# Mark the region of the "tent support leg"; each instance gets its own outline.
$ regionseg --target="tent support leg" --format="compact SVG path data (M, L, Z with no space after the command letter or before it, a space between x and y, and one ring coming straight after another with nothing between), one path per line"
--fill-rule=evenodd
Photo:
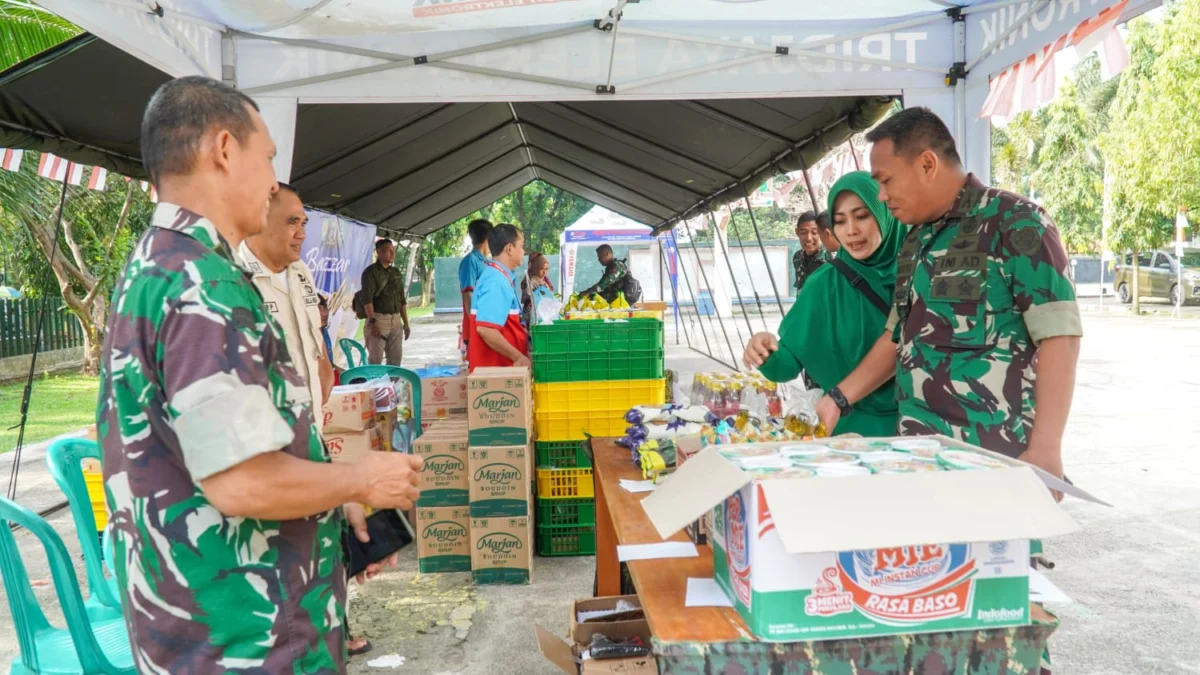
M731 355L735 354L722 318L717 308L717 299L715 295L715 290L709 279L705 270L693 237L692 238L689 231L689 237L700 273L709 289L712 296L713 308L724 339ZM698 297L694 295L696 302L697 314L699 310ZM710 315L710 328L712 324L712 315ZM715 263L715 249L714 251L714 265ZM714 340L716 335L714 331ZM738 370L735 366L734 370Z
M727 249L721 245L720 238L720 232L714 229L714 246L713 250L714 264L714 268L716 265L717 246L721 246L721 250L726 253L724 256L728 266L729 264ZM738 323L734 319L735 333L744 351L748 343L748 337L743 340ZM686 219L684 225L690 239L694 242L695 238ZM733 274L732 267L729 265L729 271L731 275L730 280L734 291L737 291L736 284L733 280ZM733 356L732 360L736 360L736 353L733 352L732 345L729 345L732 357ZM749 328L749 322L747 316L747 323L749 332L748 335L753 335L753 330ZM719 320L721 320L722 329L724 330L724 324L718 311L717 315ZM742 311L745 315L745 309L742 305ZM731 306L733 297L731 292ZM739 295L739 306L740 304L740 293ZM716 301L714 296L714 307Z
M770 267L769 260L765 250L749 198L749 192L743 182L742 187L744 198L750 217L760 251L770 279L777 304L781 312L781 316L786 313L783 307L773 272Z
M750 282L755 301L761 317L763 314L761 302L756 288L753 279L748 263L746 265L748 278ZM735 278L728 243L726 240L722 244L731 279ZM743 302L740 302L740 291L738 291L739 302L748 330L750 336L754 336L754 330ZM714 236L720 243L719 227L712 211L708 211L708 215L714 232ZM731 211L730 218L730 225L733 225L733 216ZM746 262L744 251L742 251L743 262Z
M681 255L680 268L683 273L684 280L693 299L693 306L702 337L704 338L706 349L711 353L712 349L707 334L704 330L703 323L699 318L698 295L690 283L690 279L686 271L686 267L682 263L682 257ZM673 230L669 233L675 243L676 250L679 250L677 239ZM701 263L697 254L696 260L698 267ZM691 346L691 341L688 337L689 347Z

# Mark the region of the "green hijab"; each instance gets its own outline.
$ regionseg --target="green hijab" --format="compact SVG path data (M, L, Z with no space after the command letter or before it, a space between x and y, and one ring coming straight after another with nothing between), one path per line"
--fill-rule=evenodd
M765 376L776 381L793 380L801 367L824 391L834 387L856 367L882 334L887 317L848 282L830 262L819 268L809 280L782 322L779 335L780 349L761 369ZM907 232L879 199L879 186L866 171L847 173L835 183L829 194L828 204L831 220L838 195L851 191L859 197L878 223L882 239L880 247L865 260L856 260L843 250L836 255L860 276L881 298L890 303L894 293L897 256ZM897 410L893 385L888 383L859 403L855 409L865 414L850 415L838 426L837 433L854 432L870 435L894 434Z

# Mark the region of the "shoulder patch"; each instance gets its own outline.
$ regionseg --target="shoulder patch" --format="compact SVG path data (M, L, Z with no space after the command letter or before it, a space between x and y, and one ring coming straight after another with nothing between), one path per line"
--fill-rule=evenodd
M1025 227L1010 231L1008 236L1010 244L1015 251L1026 256L1032 256L1040 251L1042 244L1042 238L1036 227Z

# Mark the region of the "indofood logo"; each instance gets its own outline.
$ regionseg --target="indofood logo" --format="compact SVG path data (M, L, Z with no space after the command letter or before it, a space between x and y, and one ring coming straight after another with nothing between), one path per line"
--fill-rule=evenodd
M520 400L514 395L508 392L498 391L492 391L483 393L477 397L473 405L476 410L482 409L494 414L507 412L516 409L520 407Z
M424 464L425 470L429 471L438 476L445 476L464 471L465 467L463 461L459 458L449 455L433 455L427 457Z
M520 538L510 534L504 533L496 533L483 536L476 545L478 550L487 550L494 554L506 554L523 548L523 543Z
M512 482L521 480L522 474L518 469L511 465L503 463L493 463L480 468L474 475L474 481L478 483L488 483L493 485L502 484L506 485Z
M434 17L514 7L533 6L568 1L572 0L414 0L412 12L415 18Z
M467 533L467 528L460 523L452 521L439 521L426 526L422 535L424 539L433 539L439 542L451 542L462 539Z

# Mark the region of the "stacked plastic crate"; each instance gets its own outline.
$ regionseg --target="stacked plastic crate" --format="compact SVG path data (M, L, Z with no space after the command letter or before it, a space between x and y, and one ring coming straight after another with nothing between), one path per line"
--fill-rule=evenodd
M537 551L542 556L590 555L595 553L595 514L592 466L582 446L587 437L622 436L627 428L624 416L632 406L662 404L665 400L663 322L655 318L637 318L623 321L567 320L533 327L534 420L536 432L535 457L537 484Z

